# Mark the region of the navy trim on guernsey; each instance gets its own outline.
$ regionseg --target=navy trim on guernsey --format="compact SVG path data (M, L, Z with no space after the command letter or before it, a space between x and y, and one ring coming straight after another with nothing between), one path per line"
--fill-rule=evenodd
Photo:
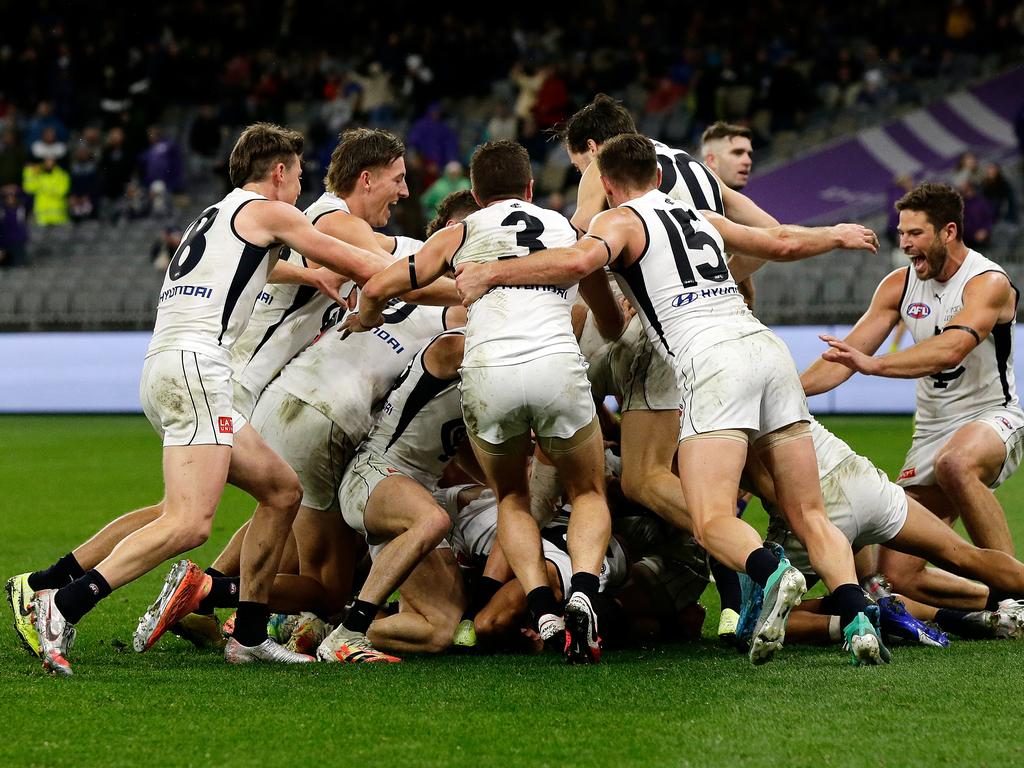
M625 205L621 207L629 210L637 216L643 226L645 235L645 246L639 257L630 265L626 267L611 267L612 270L622 275L632 290L641 309L648 318L653 329L654 329L666 350L667 354L674 357L674 353L669 346L660 322L655 312L644 281L641 264L649 249L650 243L650 236L645 219L631 206Z
M285 311L277 322L268 327L263 337L254 349L249 358L251 360L258 354L261 349L290 316L306 305L318 292L317 287L302 285L299 286L292 303Z
M218 344L221 344L232 314L241 294L259 267L269 250L269 246L261 249L247 243L239 259L239 263L231 283L229 287L222 316L221 331L218 337Z
M459 223L462 227L462 237L458 246L447 261L447 266L449 271L454 272L452 265L456 257L463 246L466 240L468 232L468 227L464 221Z
M235 224L235 220L242 209L250 203L259 198L256 198L244 201L237 207L230 220L229 225L233 235L241 242L250 247L258 249L262 248L266 253L274 243L269 244L265 247L259 246L243 238L237 231Z
M429 346L420 353L420 363L424 373L407 398L394 433L385 448L385 452L391 448L418 413L431 401L449 387L458 381L458 376L454 379L440 379L434 376L427 371L422 358Z
M333 213L340 212L346 212L341 208L334 208L322 212L312 219L310 223L315 226L318 221L325 216Z
M909 266L905 268L904 282L903 287L898 305L901 315L902 313L903 304L907 294L909 285L909 278L911 270Z
M1012 397L1007 376L1008 361L1012 350L1012 321L1001 324L996 324L991 331L994 342L996 361L1004 397L1004 407L1011 401Z

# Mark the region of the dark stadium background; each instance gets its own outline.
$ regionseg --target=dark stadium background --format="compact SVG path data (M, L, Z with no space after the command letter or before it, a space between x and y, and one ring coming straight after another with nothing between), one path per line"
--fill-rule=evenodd
M527 2L494 14L481 7L259 0L115 5L101 14L88 4L38 2L5 14L0 34L0 339L9 358L57 343L58 337L13 336L18 332L150 330L164 265L183 226L226 190L226 155L242 126L258 119L286 123L306 134L303 206L322 190L322 176L339 131L357 125L384 127L406 138L410 193L392 216L389 232L419 236L431 212L427 192L450 163L465 165L475 145L491 137L518 138L534 160L539 203L572 214L578 176L548 131L600 91L624 100L645 133L695 153L704 127L719 119L748 125L754 133L754 170L747 194L781 220L803 224L856 220L873 227L883 239L882 253L830 255L798 265L769 265L757 275L757 314L770 325L812 325L807 348L787 335L800 364L814 358L815 328L853 322L866 305L878 280L903 257L894 247L892 202L900 193L897 177L951 181L965 191L969 240L1020 282L1024 253L1019 246L1021 185L1020 141L1024 138L1024 6L1012 0L952 0L938 3L871 0L838 9L813 2L751 2L734 14L707 0L681 3L605 2L576 6ZM3 397L2 410L47 410L48 402ZM110 355L119 356L117 337L89 337L87 358L110 344ZM23 392L26 373L9 370L5 386Z

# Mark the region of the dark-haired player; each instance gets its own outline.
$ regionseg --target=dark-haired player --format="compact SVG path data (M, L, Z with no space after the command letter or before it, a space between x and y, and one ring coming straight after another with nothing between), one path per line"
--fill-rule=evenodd
M682 395L678 457L681 486L699 543L723 564L767 586L765 605L757 623L750 659L756 663L768 660L781 645L788 613L804 593L804 578L797 570L762 546L758 533L734 514L740 476L751 444L770 469L786 519L807 546L813 563L832 591L855 662L876 663L889 660L887 652L864 613L865 595L857 584L850 544L825 515L808 424L810 418L792 359L782 342L746 310L724 259L725 245L772 260L791 261L839 248L875 250L878 238L857 224L815 229L788 226L765 229L744 227L717 215L710 221L691 207L667 196L657 188L661 177L654 145L643 136L628 133L608 140L597 154L600 179L613 209L598 215L576 247L531 255L518 264L504 261L460 266L460 273L478 272L472 283L482 286L513 284L528 279L546 283L575 278L609 265L642 319L649 339L672 363ZM478 289L463 299L474 300L483 292Z
M1014 554L1013 543L1004 512L992 491L1016 470L1024 450L1024 416L1015 391L1013 349L1018 292L1001 267L963 244L963 200L950 186L928 183L917 186L898 201L900 245L912 263L891 273L880 283L869 308L844 340L823 336L830 348L803 373L802 380L808 396L829 391L856 373L917 380L914 438L898 481L912 497L950 524L961 517L975 545ZM898 591L933 605L948 605L963 600L963 583L949 581L942 572L926 568L924 560L882 550L880 566ZM874 353L902 318L916 342L910 348L875 357Z
M643 394L624 403L622 418L623 489L629 497L679 527L689 527L679 484L672 471L678 435L677 407L679 400L673 377L644 334L640 334L630 366L630 392ZM601 93L560 126L558 135L563 141L572 164L581 172L577 208L571 223L581 232L587 231L592 218L609 206L593 160L603 143L617 135L637 133L632 115L621 103ZM729 183L723 184L709 168L687 152L653 141L662 175L659 190L699 211L713 211L747 226L770 227L779 223ZM734 633L740 607L740 593L735 574L714 562L712 566L723 607L718 634L727 638ZM747 285L751 301L754 293L750 277L736 280L741 293Z
M547 641L566 629L566 653L570 660L597 661L601 652L591 600L598 591L598 575L612 526L604 493L603 443L584 363L573 330L570 313L576 292L575 280L535 282L513 287L498 287L470 309L461 375L463 411L475 454L499 502L499 540L502 551L528 595L528 601L542 637ZM352 330L366 330L379 324L385 299L432 280L462 263L514 260L545 248L571 245L577 239L571 225L562 215L532 205L533 181L529 156L518 143L504 141L488 143L475 150L470 167L473 194L483 209L467 217L461 226L437 232L408 263L398 262L368 281L361 296L359 314L345 321ZM564 620L544 570L538 525L530 512L527 470L532 451L531 432L559 471L573 506L568 542L574 569ZM616 314L609 337L621 333L622 317L605 284L604 288Z

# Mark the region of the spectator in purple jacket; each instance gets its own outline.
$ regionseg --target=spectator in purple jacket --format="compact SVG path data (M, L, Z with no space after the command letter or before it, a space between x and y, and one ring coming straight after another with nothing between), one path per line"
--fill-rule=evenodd
M961 185L960 191L964 199L964 242L971 248L983 248L989 243L994 222L993 212L989 203L983 195L978 194L973 183L969 181Z
M27 246L29 237L28 221L29 215L26 199L17 186L7 185L2 188L2 202L0 202L0 267L19 266L28 264Z
M412 124L406 140L406 145L417 152L424 164L424 185L428 186L440 176L441 170L448 162L459 160L459 151L458 138L455 132L442 118L442 108L440 102L434 102L427 109L424 115Z
M147 133L150 145L140 156L140 167L142 182L145 188L149 188L157 181L163 182L169 192L175 194L183 191L183 162L179 145L172 139L164 137L159 127L151 126Z

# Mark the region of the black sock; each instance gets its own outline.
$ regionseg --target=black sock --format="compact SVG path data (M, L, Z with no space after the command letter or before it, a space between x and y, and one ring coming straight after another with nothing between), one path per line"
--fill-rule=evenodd
M379 609L377 605L357 598L350 609L342 625L351 631L366 634Z
M231 608L239 606L240 582L240 577L221 576L213 576L210 591L197 608L196 613L207 614L212 614L215 608Z
M775 554L765 547L760 547L749 554L745 564L745 573L756 583L764 587L770 577L778 567L780 560Z
M536 588L527 594L527 603L535 622L545 614L561 615L561 611L555 598L554 593L550 586L542 586Z
M592 601L596 598L600 588L599 576L583 571L572 574L570 588L570 593L575 592L581 592L585 595Z
M833 613L840 617L840 626L844 629L853 621L857 614L863 612L867 604L867 598L862 588L857 583L847 583L839 586L832 591Z
M252 647L262 644L267 638L267 623L270 613L269 608L266 604L247 601L239 601L235 619L235 626L233 634L233 638L242 645Z
M93 609L99 601L111 593L111 587L99 572L94 569L59 589L54 597L55 604L67 622L74 625L78 623L84 615Z
M78 562L73 553L68 553L46 569L34 572L28 576L29 586L35 591L46 589L58 589L84 576L85 572Z
M939 609L936 614L935 623L942 629L965 639L983 639L992 637L992 633L986 626L967 620L967 616L971 615L971 612L952 609Z
M1000 602L1011 597L1012 596L989 587L989 594L986 603L985 610L993 611L997 609Z
M720 596L721 610L729 609L739 613L742 607L742 601L740 584L738 574L713 558L709 558L710 569L715 581L715 586Z
M503 583L495 579L486 576L482 576L476 581L475 590L464 618L473 618L486 606L503 585Z

